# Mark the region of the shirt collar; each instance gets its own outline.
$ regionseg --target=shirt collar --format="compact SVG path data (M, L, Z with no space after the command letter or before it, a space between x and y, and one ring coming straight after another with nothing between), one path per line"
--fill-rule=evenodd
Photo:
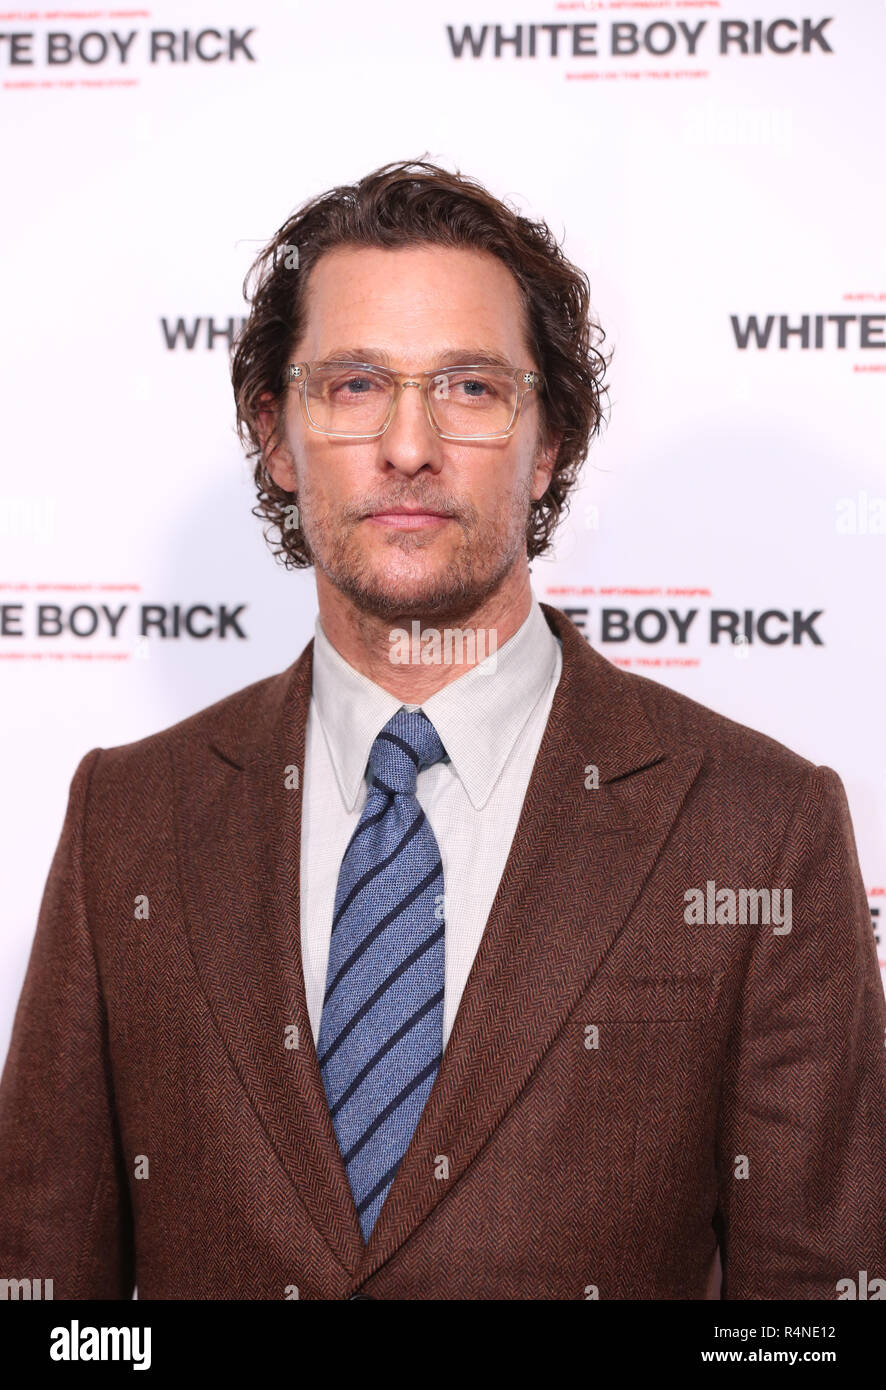
M475 808L480 809L489 798L521 730L551 681L559 655L559 641L549 627L534 593L529 614L517 632L488 661L475 666L427 699L420 707L435 726L454 769ZM351 666L329 642L317 617L315 625L312 685L314 702L344 803L349 811L355 806L373 742L386 723L404 703Z

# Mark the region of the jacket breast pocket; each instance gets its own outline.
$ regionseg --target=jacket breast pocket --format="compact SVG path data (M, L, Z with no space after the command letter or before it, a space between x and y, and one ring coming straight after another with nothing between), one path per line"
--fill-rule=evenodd
M616 1021L620 1023L669 1022L690 1022L702 1020L709 1016L713 1008L715 977L709 974L661 975L650 974L635 976L617 976L594 980L583 998L583 1014L591 1021Z

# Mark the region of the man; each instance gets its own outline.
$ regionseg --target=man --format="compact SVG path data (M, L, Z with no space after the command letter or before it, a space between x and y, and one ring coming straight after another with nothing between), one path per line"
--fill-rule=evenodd
M291 667L146 740L91 752L80 762L45 894L0 1096L0 1251L3 1274L53 1277L56 1298L142 1298L667 1299L711 1296L719 1247L723 1298L837 1299L843 1281L886 1276L885 1006L845 795L837 775L657 684L610 666L563 615L533 599L528 562L546 548L599 418L604 360L593 346L586 282L549 235L466 179L423 163L391 165L307 204L260 257L251 314L232 361L239 423L256 460L260 510L277 528L284 563L315 566L319 615L314 639Z

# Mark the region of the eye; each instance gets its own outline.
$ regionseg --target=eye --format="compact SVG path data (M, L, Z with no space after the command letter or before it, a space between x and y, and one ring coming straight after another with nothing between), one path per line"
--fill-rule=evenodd
M448 378L448 390L460 400L482 402L498 398L501 394L501 381L493 374L479 372L457 374ZM511 386L509 378L505 386Z
M328 392L345 399L365 396L380 389L381 383L365 372L353 371L337 371L333 369L326 374L325 386Z

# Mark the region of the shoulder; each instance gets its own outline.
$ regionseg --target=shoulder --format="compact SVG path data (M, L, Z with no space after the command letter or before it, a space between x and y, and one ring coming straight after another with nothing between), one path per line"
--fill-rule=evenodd
M816 767L813 762L775 738L729 717L673 689L651 679L634 673L622 672L625 681L630 683L664 746L673 752L690 744L702 750L707 772L736 773L746 782L748 778L763 777L768 781L781 778L800 782Z
M752 838L762 850L770 842L778 843L796 814L802 819L814 816L824 797L840 787L836 774L816 764L775 737L744 724L646 676L615 667L594 652L594 671L606 690L610 736L628 741L639 750L641 757L622 760L623 772L660 763L695 767L684 806L693 833L701 837ZM598 717L602 701L595 701ZM593 738L590 724L586 736Z
M249 756L250 750L265 737L282 707L299 662L282 672L260 679L163 729L128 743L91 750L81 764L81 769L90 759L90 797L106 798L120 793L128 800L164 783L174 766L198 766L205 751L214 750L230 761Z
M582 725L582 741L599 742L615 753L614 764L623 772L670 757L693 753L700 754L703 782L726 793L768 790L779 798L794 793L816 766L800 753L774 737L742 723L651 678L618 666L587 641L565 614L543 604L544 616L563 644L564 698L569 719Z
M700 768L685 805L694 834L706 842L723 841L737 850L751 850L765 857L785 852L786 837L793 835L798 846L823 857L829 839L848 860L854 856L852 822L845 788L839 774L827 765L819 765L774 738L726 716L651 679L623 671L643 707L663 749L670 755L693 749L700 755Z

